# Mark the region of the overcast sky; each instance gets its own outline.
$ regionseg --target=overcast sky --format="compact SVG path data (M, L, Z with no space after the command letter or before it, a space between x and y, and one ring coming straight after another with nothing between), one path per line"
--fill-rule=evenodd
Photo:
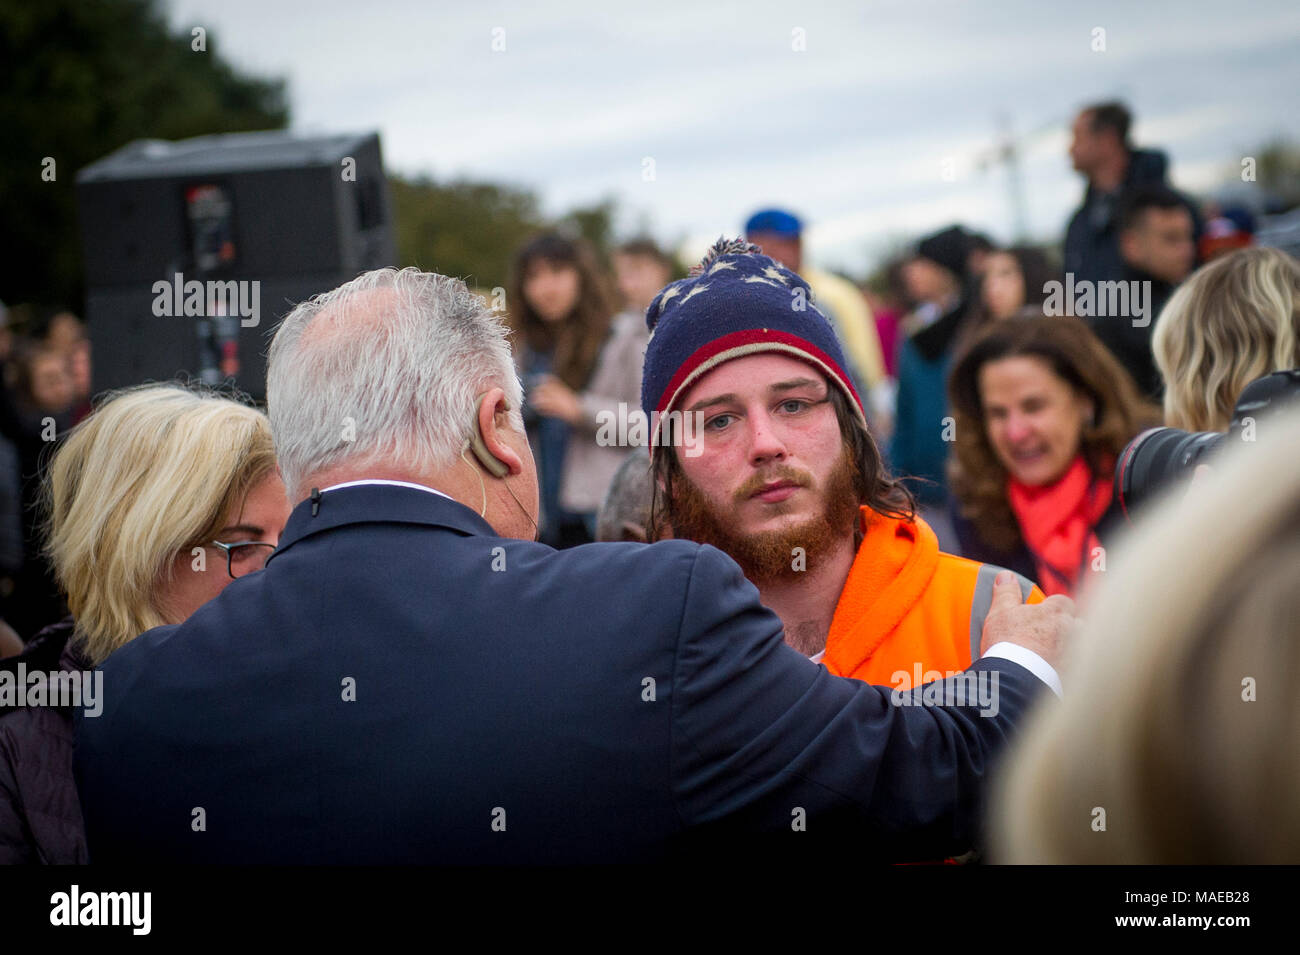
M294 130L340 132L379 130L389 170L502 181L533 188L551 213L614 195L624 211L623 234L643 227L692 254L720 233L737 234L748 212L765 205L786 205L809 222L809 254L821 264L858 271L892 241L959 220L1009 240L1014 222L1005 169L978 163L1006 121L1022 140L1021 180L1031 235L1056 239L1083 188L1065 156L1068 123L1080 103L1120 95L1136 112L1135 140L1168 150L1177 186L1208 189L1263 141L1282 134L1300 142L1300 3L1290 0L1068 3L1041 0L857 2L553 2L514 3L411 0L171 0L167 9L174 29L206 28L222 55L246 71L286 77ZM1096 28L1104 29L1104 51L1093 51Z

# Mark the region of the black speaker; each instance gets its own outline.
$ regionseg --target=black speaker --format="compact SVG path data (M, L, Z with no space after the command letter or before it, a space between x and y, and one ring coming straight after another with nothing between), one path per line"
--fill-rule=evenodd
M371 269L395 264L390 206L378 134L303 137L284 132L258 132L199 137L177 142L136 140L77 173L77 195L86 274L88 331L91 339L95 391L182 375L216 384L230 381L259 400L265 396L266 351L276 324L293 305Z

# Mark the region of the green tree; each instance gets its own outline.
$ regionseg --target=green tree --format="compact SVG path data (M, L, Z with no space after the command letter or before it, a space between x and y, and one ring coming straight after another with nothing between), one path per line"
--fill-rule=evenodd
M506 285L511 254L530 236L544 225L535 194L525 189L464 179L441 184L426 176L409 179L390 174L389 183L395 221L395 237L399 263L463 278L471 285L485 290Z
M618 206L612 197L573 209L551 222L542 214L537 196L526 188L462 179L441 183L426 175L410 179L390 174L388 178L396 226L395 238L400 266L412 265L465 279L470 285L483 290L507 286L510 263L516 249L536 233L551 226L589 240L605 263L615 242L613 228Z
M1288 209L1300 205L1300 146L1285 139L1277 139L1260 147L1255 154L1257 159L1256 180L1260 186L1277 196Z
M194 51L189 30L172 34L153 0L0 0L0 96L4 104L4 131L0 139L0 206L5 214L6 254L0 260L0 297L9 302L29 300L80 307L82 288L81 245L76 222L75 173L86 165L138 138L181 139L197 135L285 127L288 117L283 81L244 77L219 57L213 34L205 34L206 51ZM45 156L55 160L55 181L41 179Z
M613 232L614 220L616 213L616 201L610 197L591 205L575 208L566 214L561 221L561 226L567 226L569 231L573 231L587 239L606 260L612 247L615 243Z

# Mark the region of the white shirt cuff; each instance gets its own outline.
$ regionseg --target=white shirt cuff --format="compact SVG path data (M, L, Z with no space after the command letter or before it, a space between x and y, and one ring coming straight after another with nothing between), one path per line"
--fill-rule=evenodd
M1063 695L1062 685L1057 671L1038 654L1022 645L1004 641L994 644L982 655L981 659L996 657L1005 659L1024 667L1049 686L1059 698Z

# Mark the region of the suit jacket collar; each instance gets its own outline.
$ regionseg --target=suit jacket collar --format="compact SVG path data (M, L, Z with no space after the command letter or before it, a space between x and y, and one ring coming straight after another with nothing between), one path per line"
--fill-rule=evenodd
M389 485L359 485L327 491L320 496L317 512L313 517L313 501L310 497L300 502L293 510L271 560L304 538L346 525L368 523L403 523L445 527L465 535L500 536L485 520L466 506L448 497L413 488Z

